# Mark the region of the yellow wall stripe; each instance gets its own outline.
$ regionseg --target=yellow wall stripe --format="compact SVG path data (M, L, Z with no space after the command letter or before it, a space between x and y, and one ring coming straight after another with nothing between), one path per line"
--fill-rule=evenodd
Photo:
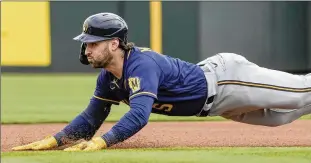
M219 80L218 85L239 85L253 87L263 88L277 90L281 91L296 92L301 92L299 93L307 92L311 92L311 87L307 88L296 88L284 87L272 85L256 83L247 82L239 81L220 81Z
M150 1L150 39L151 49L159 53L162 53L162 6L161 1Z

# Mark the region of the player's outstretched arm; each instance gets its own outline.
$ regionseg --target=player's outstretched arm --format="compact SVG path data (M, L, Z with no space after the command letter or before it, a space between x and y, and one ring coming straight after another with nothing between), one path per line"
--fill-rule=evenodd
M112 129L100 137L96 137L88 142L83 142L74 146L65 149L65 151L91 151L104 149L127 139L134 135L144 127L148 122L154 100L154 98L149 96L139 96L131 100L130 105L131 109L124 115L116 125L112 127Z
M81 139L90 140L102 124L109 114L110 110L111 104L105 102L97 99L96 98L92 98L90 103L86 109L80 114L69 124L62 130L53 136L48 136L41 140L28 144L11 148L15 151L32 150L47 150L56 148L66 144L74 142Z
M106 148L123 141L129 138L141 130L148 122L151 112L154 101L157 97L158 85L164 80L162 70L154 60L148 57L134 59L135 61L128 65L126 72L124 72L128 77L127 79L130 90L129 98L130 102L130 110L121 118L119 122L114 125L110 131L99 137L94 137L91 141L82 143L75 146L64 149L67 151L89 151L100 150ZM98 94L102 97L106 97L104 94ZM144 56L143 54L138 56ZM102 87L105 87L104 83Z

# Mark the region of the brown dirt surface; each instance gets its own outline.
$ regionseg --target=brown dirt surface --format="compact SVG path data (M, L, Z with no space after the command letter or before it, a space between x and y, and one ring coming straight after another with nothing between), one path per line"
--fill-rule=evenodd
M307 146L311 147L311 120L298 120L293 123L277 127L269 127L249 125L230 121L220 122L151 122L138 133L129 139L110 148L147 148L170 147L246 147L250 146L255 147L270 147ZM67 124L30 124L26 125L1 125L1 152L10 151L12 147L32 142L54 134L62 129ZM95 135L100 135L109 130L113 124L109 123L105 123Z

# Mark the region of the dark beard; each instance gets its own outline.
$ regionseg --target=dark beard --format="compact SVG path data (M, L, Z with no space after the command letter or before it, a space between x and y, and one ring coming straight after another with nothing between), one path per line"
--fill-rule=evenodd
M108 54L106 60L105 59L102 63L102 68L106 68L111 62L111 61L113 58L111 54Z
M91 63L93 68L106 68L111 62L111 61L113 58L111 54L109 54L109 52L105 50L102 55L106 56L105 57L105 59L100 62L95 62Z

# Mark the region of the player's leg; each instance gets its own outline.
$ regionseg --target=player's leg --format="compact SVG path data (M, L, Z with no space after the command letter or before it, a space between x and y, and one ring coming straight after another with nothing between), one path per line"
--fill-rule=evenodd
M233 121L250 124L255 125L260 125L273 127L282 125L290 123L298 119L304 115L311 114L311 109L307 107L311 107L311 104L310 106L298 109L289 110L279 109L262 109L249 112L240 114L241 115L223 115L224 118L233 120Z
M217 92L209 115L220 115L229 112L239 112L241 113L266 108L294 109L299 108L303 108L306 106L311 104L311 75L296 75L280 71L273 70L261 67L249 61L242 56L230 53L224 53L211 57L206 60L201 62L209 65L215 73L215 77L218 81Z

